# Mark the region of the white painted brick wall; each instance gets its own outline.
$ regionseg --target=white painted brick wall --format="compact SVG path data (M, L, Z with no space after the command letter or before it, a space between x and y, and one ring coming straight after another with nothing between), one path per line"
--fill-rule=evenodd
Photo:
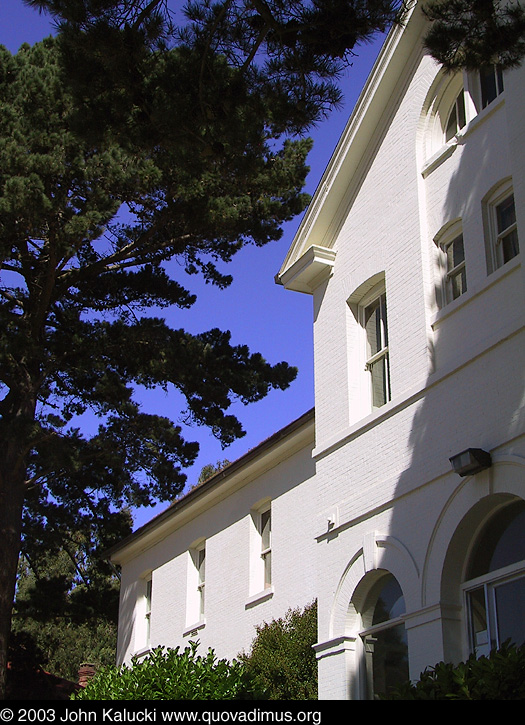
M525 496L524 350L524 270L520 258L487 278L481 200L492 185L509 174L513 177L522 248L525 243L525 146L524 99L516 96L524 84L525 71L512 71L506 89L513 97L483 119L445 161L423 177L422 108L437 66L423 56L360 173L364 174L334 241L337 252L333 276L315 292L314 350L315 354L316 435L313 461L309 447L251 481L206 512L195 517L154 548L140 553L123 568L119 658L128 659L135 646L131 630L138 579L153 568L152 644L184 645L187 550L198 537L206 537L206 627L198 632L203 647L213 646L221 657L232 657L250 645L257 624L284 614L289 607L303 606L318 596L320 647L334 638L358 634L343 615L365 569L364 550L377 566L394 572L402 584L407 601L412 675L446 655L440 609L444 553L465 514L490 496ZM348 297L371 276L385 272L393 401L373 414L363 408L363 334L347 303ZM462 216L467 258L468 293L439 313L435 303L434 236L449 220ZM250 508L267 496L272 499L274 597L248 608ZM321 657L320 670L321 699L346 699L355 673L355 654L350 650ZM495 463L490 470L465 481L451 471L449 457L467 447L481 447L493 453ZM466 547L456 561L458 572L465 564ZM335 515L335 526L329 532L328 519ZM456 649L465 652L461 637Z

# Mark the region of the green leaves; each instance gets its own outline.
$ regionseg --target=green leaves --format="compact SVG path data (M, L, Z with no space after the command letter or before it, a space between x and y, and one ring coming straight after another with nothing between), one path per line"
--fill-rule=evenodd
M409 683L381 699L397 700L525 700L525 648L512 645L507 641L499 650L493 649L489 655L477 658L473 653L467 660L456 665L442 662L426 669L416 683Z
M431 0L423 6L423 10L432 23L425 39L425 44L430 53L449 70L465 69L474 71L485 65L496 64L503 68L509 68L519 65L525 55L525 9L521 3L509 3L498 0L479 0L472 2L465 0Z
M197 655L198 643L192 642L189 647L172 649L156 648L143 658L134 657L130 666L102 668L84 690L71 697L75 700L225 700L256 699L256 690L243 665L237 661L218 660L211 649L204 655Z
M290 608L284 617L257 627L257 635L252 644L250 652L241 656L241 660L245 665L249 674L266 694L270 700L300 700L317 699L317 662L313 646L317 640L317 603L313 602L302 610Z

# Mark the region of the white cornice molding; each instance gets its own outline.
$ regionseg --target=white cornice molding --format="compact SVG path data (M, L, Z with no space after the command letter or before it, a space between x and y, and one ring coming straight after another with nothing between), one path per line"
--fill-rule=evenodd
M313 245L279 278L280 283L287 289L310 294L331 274L334 264L336 252L332 249Z
M121 565L157 544L193 518L202 513L269 470L307 446L314 447L314 410L312 409L277 432L203 483L195 487L139 529L104 553L104 558L111 560L114 564Z
M315 238L324 249L330 248L335 240L329 238L328 232L363 157L371 143L381 118L391 99L392 91L407 66L407 62L420 35L425 21L421 11L415 12L418 2L414 2L408 11L402 24L394 26L387 37L338 143L291 245L283 264L276 278L281 284L289 271L312 245L311 239Z

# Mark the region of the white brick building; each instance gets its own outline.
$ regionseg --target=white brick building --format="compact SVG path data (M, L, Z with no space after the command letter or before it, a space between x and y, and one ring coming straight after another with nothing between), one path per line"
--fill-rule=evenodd
M413 677L438 660L457 661L510 637L525 642L525 518L524 335L525 283L518 238L525 226L525 73L523 67L500 75L493 67L480 74L446 75L421 48L425 21L416 7L404 29L395 28L388 37L278 276L284 287L312 295L314 304L315 410L299 419L181 500L116 548L111 558L122 567L119 661L157 644L180 646L196 636L221 656L232 657L250 646L257 624L317 599L319 611L318 645L320 699L367 699L397 677ZM489 466L477 472L459 476L448 459L470 448L489 453Z

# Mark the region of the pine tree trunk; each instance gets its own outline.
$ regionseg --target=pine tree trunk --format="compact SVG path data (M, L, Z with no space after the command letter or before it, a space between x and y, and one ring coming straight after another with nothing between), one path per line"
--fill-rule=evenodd
M17 450L18 446L15 441L4 441L5 452L0 463L0 699L6 699L6 687L8 644L11 626L11 618L16 584L17 568L21 543L22 514L25 491L25 471L20 470L20 457Z

